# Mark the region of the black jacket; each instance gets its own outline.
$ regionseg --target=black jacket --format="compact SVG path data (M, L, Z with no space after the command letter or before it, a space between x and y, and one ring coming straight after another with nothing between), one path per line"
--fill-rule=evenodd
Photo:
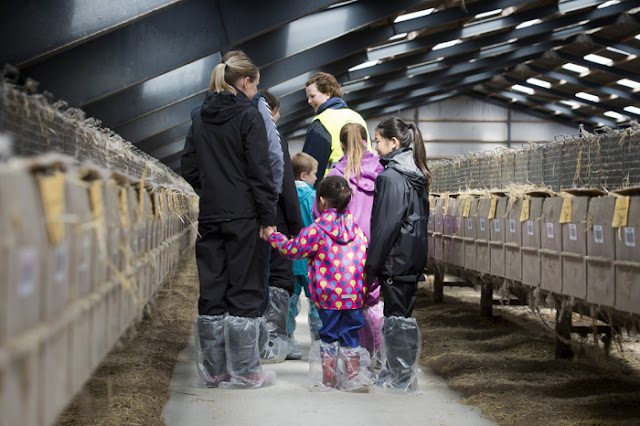
M382 157L380 161L385 168L376 178L371 220L371 239L367 254L366 269L368 281L378 277L391 277L416 275L422 273L427 263L427 229L429 214L429 202L426 177L416 165L413 158L412 148L400 148Z
M195 115L187 136L181 160L181 174L193 187L200 196L199 221L221 221L245 218L257 217L260 225L276 225L275 208L276 196L272 187L272 176L269 159L267 137L263 120L244 93L239 92L236 96L227 91L218 93L207 93L199 114Z

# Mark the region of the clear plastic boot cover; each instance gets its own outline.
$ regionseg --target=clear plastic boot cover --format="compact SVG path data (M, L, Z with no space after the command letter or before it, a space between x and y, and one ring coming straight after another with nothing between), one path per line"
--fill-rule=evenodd
M216 387L220 383L224 381L228 381L230 377L227 369L225 349L224 324L224 316L212 316L200 315L194 323L195 347L197 358L197 369L201 380L197 386Z
M253 318L229 316L224 318L225 325L224 329L227 366L230 377L230 381L220 383L219 387L253 388L275 384L275 372L269 371L263 371L259 353L260 318Z
M369 367L371 362L370 355L366 348L360 347L352 348L340 347L339 354L337 372L338 370L337 385L339 390L350 392L367 392L371 384L371 374Z
M287 322L289 314L289 296L286 290L270 286L269 289L269 306L264 314L269 334L268 344L262 350L260 355L265 363L276 363L283 362L286 358L290 349L290 344L287 332Z
M379 302L372 306L363 308L364 326L360 329L358 333L360 345L368 350L371 358L370 371L382 365L382 326L384 322L383 306L383 302Z

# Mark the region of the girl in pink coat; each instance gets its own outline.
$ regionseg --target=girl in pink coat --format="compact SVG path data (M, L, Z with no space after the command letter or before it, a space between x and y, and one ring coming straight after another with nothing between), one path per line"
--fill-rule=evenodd
M309 226L303 229L294 240L289 240L282 233L274 232L267 237L274 249L278 249L283 256L292 260L308 258L308 274L312 301L317 308L323 325L319 331L320 341L320 356L322 364L322 386L333 388L337 387L346 390L363 390L362 378L358 378L360 370L360 357L362 350L359 346L358 331L364 324L362 309L364 298L367 291L364 273L367 245L367 238L346 208L350 201L352 192L346 180L338 175L324 178L317 189L317 206L320 216ZM337 378L336 371L338 351L343 358L346 367L343 376Z

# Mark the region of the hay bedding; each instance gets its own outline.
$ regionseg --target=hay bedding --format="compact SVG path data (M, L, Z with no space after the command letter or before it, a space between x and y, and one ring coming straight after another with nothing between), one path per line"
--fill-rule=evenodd
M423 342L421 365L442 377L452 389L460 393L462 403L479 407L485 416L500 424L519 425L640 425L640 344L637 336L622 336L622 354L617 346L607 358L602 349L595 350L591 336L581 342L573 335L576 360L554 360L553 332L544 326L541 317L552 329L555 312L542 309L540 317L527 307L494 307L494 319L490 321L479 318L479 292L472 289L449 287L445 289L444 303L436 305L431 302L431 290L429 283L421 288L414 315L421 326ZM160 416L168 397L167 391L178 354L188 343L196 313L196 303L198 291L194 251L184 259L175 275L161 288L155 308L148 310L144 320L133 334L111 352L89 382L58 420L61 425L162 425Z

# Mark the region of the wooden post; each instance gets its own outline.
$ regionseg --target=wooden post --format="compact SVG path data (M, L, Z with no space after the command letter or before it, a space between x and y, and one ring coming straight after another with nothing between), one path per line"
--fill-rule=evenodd
M571 317L572 313L571 309L562 309L562 302L559 300L556 304L556 323L555 330L556 334L555 351L555 359L572 359L574 356L571 346L571 335L572 321Z
M443 291L444 283L443 274L440 269L440 267L436 264L434 268L433 292L433 303L442 303L443 299Z
M481 279L481 290L480 311L480 315L485 318L492 319L493 297L493 285L490 279L486 279Z

